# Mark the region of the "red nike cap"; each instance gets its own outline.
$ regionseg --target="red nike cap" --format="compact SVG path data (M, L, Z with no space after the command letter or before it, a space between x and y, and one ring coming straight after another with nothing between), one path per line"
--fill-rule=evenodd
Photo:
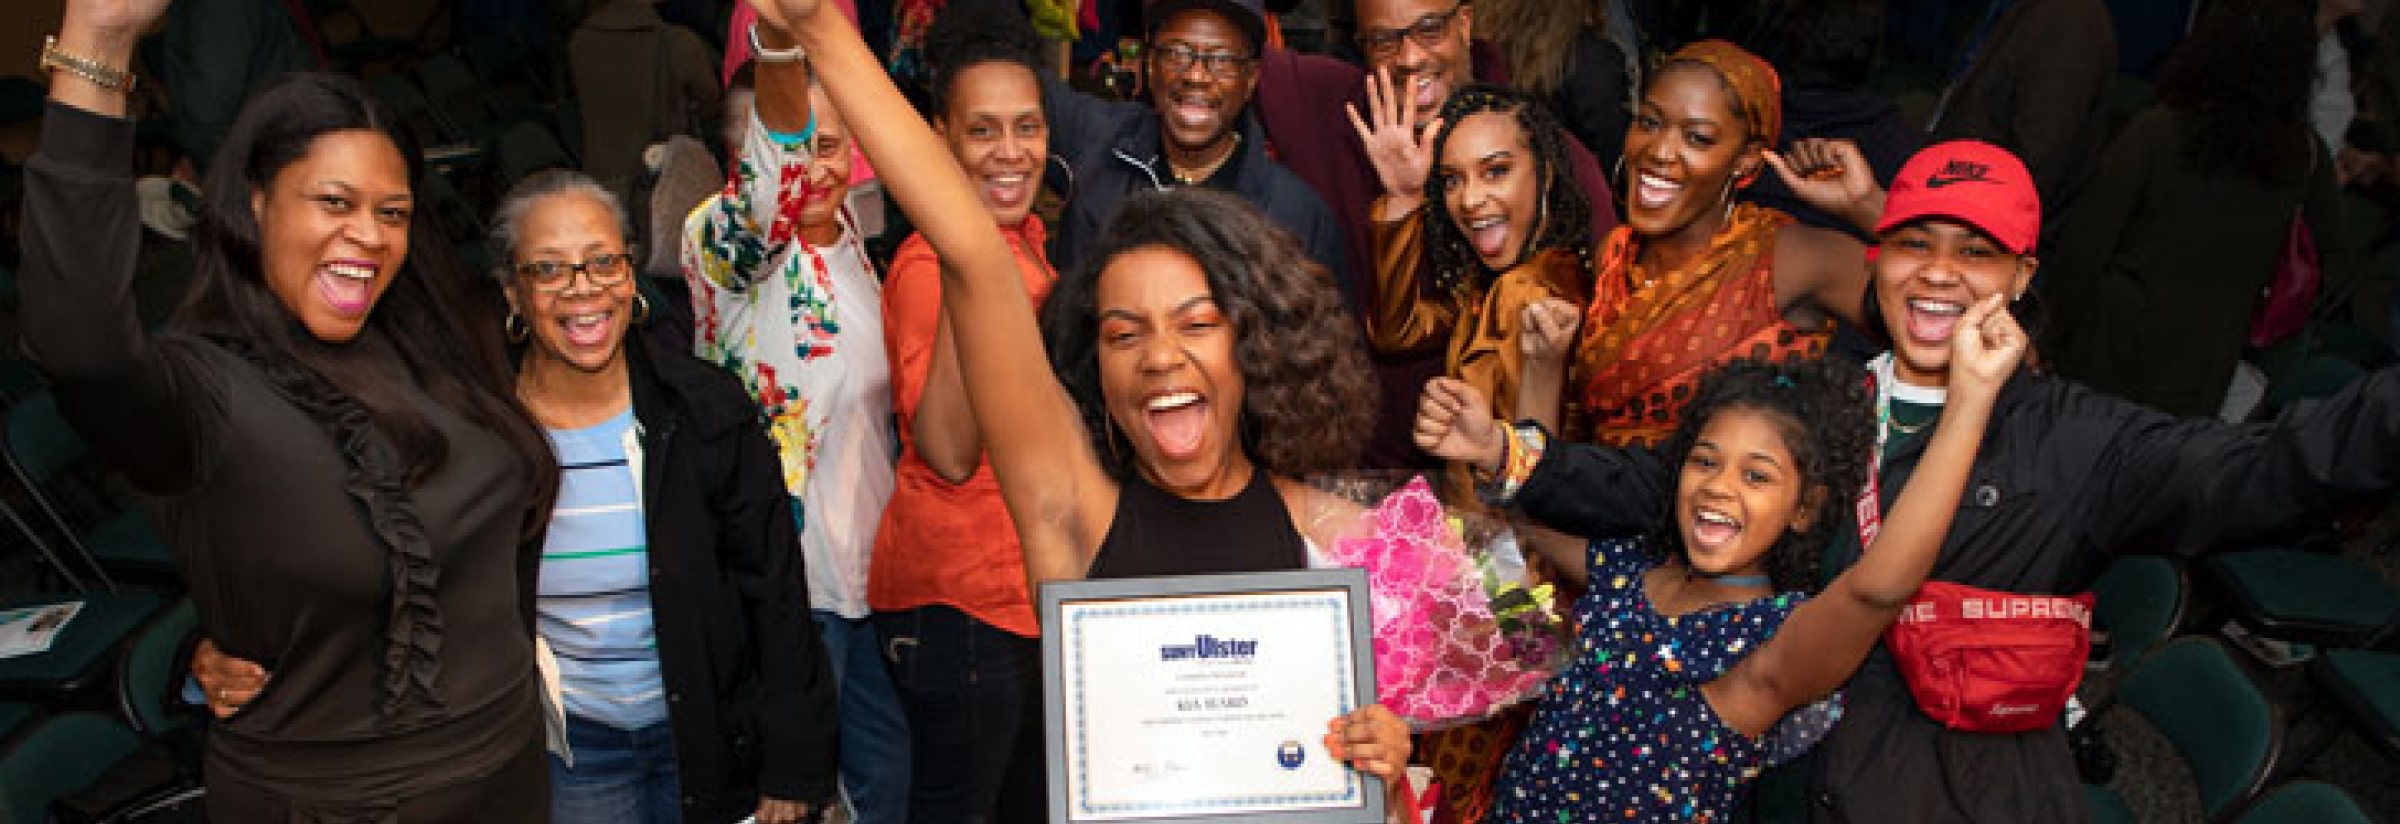
M1894 179L1887 192L1885 210L1876 227L1877 235L1926 218L1947 218L1965 223L1992 237L2015 254L2029 254L2035 246L2041 226L2041 205L2033 179L2022 162L2007 150L1978 140L1954 140L1925 147L1910 158Z

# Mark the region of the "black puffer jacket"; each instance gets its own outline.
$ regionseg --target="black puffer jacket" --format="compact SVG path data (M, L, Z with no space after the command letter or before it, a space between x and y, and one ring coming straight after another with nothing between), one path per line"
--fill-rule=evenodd
M821 805L833 795L838 731L834 682L811 619L798 534L776 452L747 393L732 375L698 360L664 337L635 329L625 343L638 434L643 508L651 555L650 588L658 650L675 744L684 820L700 824L737 821L754 812L760 794Z
M2400 484L2400 369L2385 369L2320 404L2296 406L2275 422L2243 426L2176 418L2059 379L2022 373L2004 387L1931 579L2008 592L2051 594L2085 591L2111 554L2136 549L2195 555L2259 536L2352 498ZM1944 824L2088 821L2077 775L2061 729L2008 735L1950 732L1919 711L1886 650L1879 646L1846 685L1847 714L1815 751L1815 821ZM1536 519L1576 535L1607 535L1656 528L1676 487L1676 471L1656 452L1554 444L1521 490L1515 502ZM1886 512L1912 473L1927 437L1897 447L1882 466Z

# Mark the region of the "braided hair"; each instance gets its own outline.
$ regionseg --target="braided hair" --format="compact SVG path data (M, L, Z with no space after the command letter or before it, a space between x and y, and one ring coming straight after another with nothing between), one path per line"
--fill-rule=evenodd
M1460 89L1446 100L1439 114L1442 124L1432 147L1437 164L1457 126L1470 115L1488 112L1513 116L1533 155L1533 171L1541 182L1535 230L1517 259L1499 271L1485 265L1468 241L1445 200L1451 186L1439 172L1428 177L1424 193L1429 212L1424 231L1433 287L1445 294L1463 284L1485 287L1502 271L1545 249L1569 249L1588 262L1592 243L1588 228L1592 206L1571 176L1565 132L1552 112L1526 93L1495 85L1478 83Z

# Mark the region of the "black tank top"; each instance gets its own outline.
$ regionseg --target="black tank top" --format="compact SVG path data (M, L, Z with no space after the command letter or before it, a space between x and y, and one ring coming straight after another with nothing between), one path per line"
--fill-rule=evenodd
M1251 479L1237 495L1221 501L1188 500L1158 489L1136 474L1123 481L1112 523L1085 577L1092 579L1295 570L1307 567L1305 544L1267 472L1255 468Z

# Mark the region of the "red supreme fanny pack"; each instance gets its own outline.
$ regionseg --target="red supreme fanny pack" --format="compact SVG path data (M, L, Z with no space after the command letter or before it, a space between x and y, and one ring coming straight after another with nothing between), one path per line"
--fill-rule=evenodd
M2016 732L2042 729L2053 725L2083 676L2090 647L2089 628L2094 597L2088 592L2070 596L2032 595L1992 591L1946 582L1926 582L1887 633L1886 643L1921 710L1950 729L1977 732Z

